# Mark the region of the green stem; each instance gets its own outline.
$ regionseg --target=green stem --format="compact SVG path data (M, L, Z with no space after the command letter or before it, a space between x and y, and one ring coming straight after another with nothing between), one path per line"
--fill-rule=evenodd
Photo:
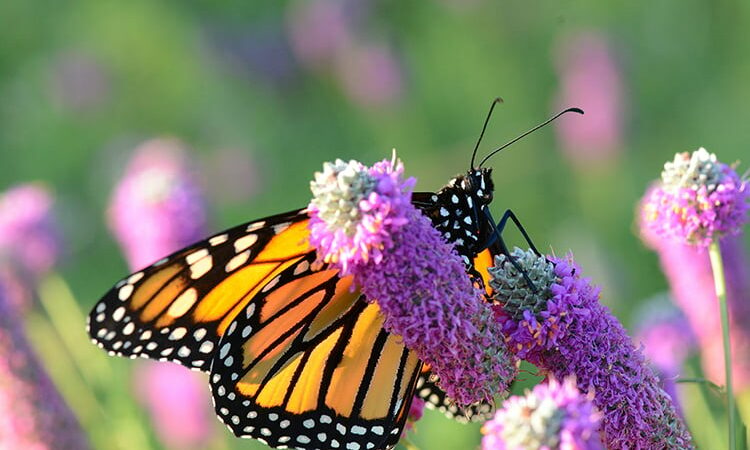
M726 392L727 396L729 433L729 446L730 450L736 450L736 424L735 401L732 380L731 353L731 349L725 278L721 252L718 240L714 240L709 247L709 254L713 272L716 295L719 303L722 327L722 332L724 352Z
M689 383L702 384L706 385L716 391L717 393L724 394L724 389L720 386L711 381L704 378L680 378L675 381L677 383Z

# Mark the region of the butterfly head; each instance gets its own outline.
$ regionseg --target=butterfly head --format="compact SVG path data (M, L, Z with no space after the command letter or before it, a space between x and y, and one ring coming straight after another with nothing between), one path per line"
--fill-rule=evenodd
M483 207L484 206L488 205L493 201L494 185L491 175L493 169L489 168L476 168L469 171L465 177L466 185L461 187L466 191L466 194L475 197Z

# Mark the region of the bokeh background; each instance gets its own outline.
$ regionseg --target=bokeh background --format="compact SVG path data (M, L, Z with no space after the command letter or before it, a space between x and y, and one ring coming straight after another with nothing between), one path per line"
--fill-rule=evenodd
M265 448L256 442L237 440L213 417L206 378L171 365L114 359L92 346L83 333L83 317L102 294L133 267L133 239L121 236L141 223L131 207L118 216L114 192L139 159L167 158L194 184L197 211L174 218L175 227L201 234L304 205L309 199L308 181L325 160L355 158L369 164L390 155L394 146L421 190L434 190L465 169L491 99L499 95L506 101L496 109L479 153L484 154L566 106L584 107L586 116L569 115L493 157L495 188L494 216L512 208L541 249L562 253L572 250L588 275L603 287L602 299L633 333L654 314L650 300L669 289L655 254L640 242L635 224L636 202L674 153L704 146L727 163L748 158L750 103L750 5L740 1L665 0L653 2L435 0L424 2L353 0L273 2L146 1L90 1L48 2L8 0L0 2L0 190L30 182L46 196L38 206L49 210L54 243L38 244L53 253L33 277L6 275L31 345L95 448ZM720 400L704 383L678 386L689 425L705 449L724 440ZM409 439L420 448L476 448L481 437L478 425L458 425L429 410ZM704 376L694 353L676 370L684 379ZM516 390L535 383L533 369L527 368ZM12 216L32 204L24 201L4 210ZM518 235L509 230L509 242L522 245Z

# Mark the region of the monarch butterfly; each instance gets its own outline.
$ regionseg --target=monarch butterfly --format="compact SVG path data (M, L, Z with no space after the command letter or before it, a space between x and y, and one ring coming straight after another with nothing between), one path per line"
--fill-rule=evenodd
M416 354L402 345L398 336L386 333L377 304L364 301L359 291L352 288L352 276L340 277L338 271L316 261L316 251L307 241L309 217L305 208L233 227L181 250L117 282L92 309L86 326L93 341L111 354L173 361L193 369L208 372L216 413L235 435L254 438L273 447L371 449L391 448L399 441L414 394L459 420L484 419L492 409L490 404L478 404L460 412L438 387ZM456 177L436 193L415 193L411 201L424 213L463 259L468 273L477 285L484 287L483 275L497 254L509 254L499 233L508 219L521 226L509 210L496 226L488 210L494 188L490 169L481 167L488 158L506 146L494 150L474 168L474 158L497 99L492 104L472 157L470 171ZM509 145L559 116L576 108L564 111L505 145Z

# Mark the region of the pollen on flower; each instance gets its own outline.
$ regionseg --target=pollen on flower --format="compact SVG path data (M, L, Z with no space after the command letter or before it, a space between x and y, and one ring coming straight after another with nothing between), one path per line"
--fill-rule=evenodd
M373 190L375 186L375 181L368 173L365 166L354 160L346 162L338 158L334 163L326 162L323 167L323 172L315 172L315 179L309 184L314 197L310 204L317 212L318 217L326 224L329 230L341 230L348 238L354 235L362 215L359 205Z

